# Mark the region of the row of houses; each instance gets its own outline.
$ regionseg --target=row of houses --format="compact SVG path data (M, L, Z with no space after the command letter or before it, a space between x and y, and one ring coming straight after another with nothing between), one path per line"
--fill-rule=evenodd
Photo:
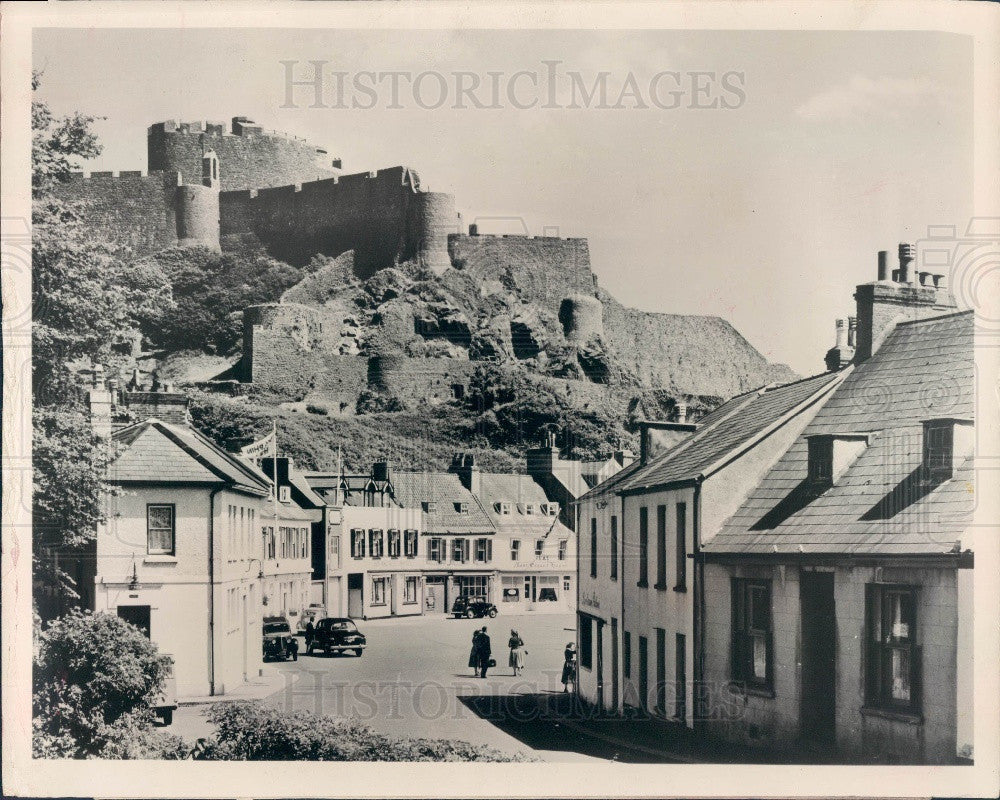
M180 696L220 695L261 674L261 623L265 616L285 616L294 628L309 606L318 606L326 616L366 619L447 612L462 594L486 597L504 613L576 611L576 539L565 506L544 491L540 465L557 466L559 475L548 479L581 494L597 477L632 463L627 452L594 464L561 460L552 440L530 452L529 475L482 472L471 455L458 455L448 471L405 471L382 460L362 475L339 468L328 472L299 470L288 457L248 459L222 448L189 425L184 395L167 391L114 394L99 386L89 393L96 427L117 453L106 477L111 488L105 522L98 530L92 556L76 559L73 572L84 607L116 614L144 630L172 660ZM119 403L127 404L132 423L115 427Z
M838 326L838 343L827 355L827 373L734 397L694 425L665 426L663 447L644 446L641 458L582 496L575 506L580 537L578 631L581 698L607 713L645 715L691 735L779 752L802 751L824 760L952 763L972 758L972 543L974 420L974 317L959 310L941 280L916 282L908 273L910 248L900 246L901 266L890 279L881 253L878 280L856 287L857 316Z

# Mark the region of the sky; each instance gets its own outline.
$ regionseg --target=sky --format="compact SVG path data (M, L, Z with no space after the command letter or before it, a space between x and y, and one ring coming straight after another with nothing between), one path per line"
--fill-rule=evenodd
M972 210L972 52L970 39L952 34L905 32L545 31L160 30L36 29L34 65L45 73L39 95L58 115L77 111L94 116L104 151L86 170L145 169L147 125L167 119L226 121L239 114L323 146L351 173L403 164L419 171L425 187L453 193L466 223L478 221L481 231L588 237L593 269L602 286L626 305L655 312L721 315L768 358L807 376L823 371L823 354L834 342L834 319L853 313L853 287L875 278L876 251L921 238L929 225L964 225ZM434 74L422 80L418 98L404 77L395 106L387 80L379 82L373 108L352 108L352 101L369 105L369 96L350 86L365 71L441 74L447 90L440 106L440 86ZM312 108L312 88L293 87L293 108L286 106L286 65L291 60L296 80L311 77L313 60L323 61L325 105L336 106L336 72L347 72L343 108ZM573 72L586 90L606 71L609 100L571 107ZM455 80L477 80L480 105L456 99ZM556 103L547 103L548 75L556 70ZM499 102L490 95L491 79L502 88ZM683 92L675 109L668 91Z

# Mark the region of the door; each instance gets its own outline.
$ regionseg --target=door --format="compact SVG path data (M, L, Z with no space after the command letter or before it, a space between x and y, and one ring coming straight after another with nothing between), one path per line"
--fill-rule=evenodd
M675 706L674 715L679 722L686 724L687 714L686 690L687 686L686 673L686 635L681 633L675 633L675 693L674 702Z
M596 652L597 692L597 707L600 711L604 706L604 670L603 647L603 621L597 619L596 624L597 629Z
M800 582L802 661L801 732L804 740L819 745L829 745L835 741L836 641L836 627L833 573L802 572Z
M243 681L246 682L248 678L248 662L249 632L248 599L246 594L242 594L242 630L243 646L242 650L243 654L242 661L242 665Z
M667 656L666 651L666 641L665 630L661 628L656 628L656 699L656 711L660 714L666 716L668 715L666 704L666 660Z
M619 703L619 663L618 620L615 618L611 618L611 660L612 680L611 695L612 699L611 706L611 710L617 710Z
M350 573L348 576L348 617L358 619L363 617L364 608L363 607L363 573Z
M639 695L640 693L639 702L641 710L647 711L649 698L648 687L648 638L640 635L638 644Z
M117 606L117 613L118 617L133 625L141 630L148 639L150 636L151 607L147 605L145 606Z
M445 590L445 585L443 579L434 577L428 577L425 586L425 611L428 613L445 613L449 610L446 605Z
M534 610L534 605L536 600L537 590L537 576L525 576L524 581L524 597L526 608L528 611Z

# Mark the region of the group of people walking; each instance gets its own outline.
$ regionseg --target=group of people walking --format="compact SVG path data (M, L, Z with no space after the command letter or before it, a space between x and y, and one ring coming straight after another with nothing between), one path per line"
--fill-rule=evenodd
M488 668L497 666L492 654L491 640L485 625L474 631L468 665L474 672L476 678L486 678ZM508 663L516 678L521 675L525 667L525 657L527 653L524 642L517 630L512 628L508 642L509 654ZM561 679L564 686L564 692L568 692L570 684L576 685L576 646L574 642L569 642L564 652L564 662Z

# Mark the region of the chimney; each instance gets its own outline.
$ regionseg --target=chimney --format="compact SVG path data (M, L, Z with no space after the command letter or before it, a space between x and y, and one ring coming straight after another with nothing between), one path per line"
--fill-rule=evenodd
M372 478L377 481L384 481L386 482L390 480L390 462L386 460L374 462L372 472Z
M473 494L478 496L481 488L480 473L479 469L475 462L475 458L473 454L469 453L458 454L454 457L450 470L458 475L464 487Z
M155 417L165 422L180 425L188 425L188 397L182 393L158 391L124 391L122 395L122 402L139 420Z
M680 423L684 423L687 421L688 407L685 402L678 402L676 406L676 422Z
M847 346L853 350L856 346L857 322L857 316L848 316Z
M915 245L902 242L899 246L899 269L893 271L892 282L881 280L884 268L882 253L879 254L878 280L858 285L854 296L856 303L855 331L853 341L850 336L848 340L855 348L854 361L859 364L871 357L898 322L919 319L948 313L957 309L957 304L947 289L942 276L932 273L917 282L913 263L916 253Z
M882 281L888 280L889 276L888 267L888 251L878 251L878 257L877 280Z
M478 225L474 223L469 225L469 236L478 236L479 234Z
M105 439L110 438L112 431L112 393L102 386L88 389L88 400L91 422L94 434L99 437Z
M835 322L835 347L840 348L844 348L846 338L845 336L846 324L844 319L837 319Z
M838 318L835 322L835 345L825 354L824 361L828 371L837 371L847 366L854 357L854 348L855 322L852 316L850 327L848 327L848 320ZM850 344L845 344L845 338Z
M614 451L613 456L614 460L623 468L628 466L635 461L635 455L631 450L626 449L622 450L618 450Z

